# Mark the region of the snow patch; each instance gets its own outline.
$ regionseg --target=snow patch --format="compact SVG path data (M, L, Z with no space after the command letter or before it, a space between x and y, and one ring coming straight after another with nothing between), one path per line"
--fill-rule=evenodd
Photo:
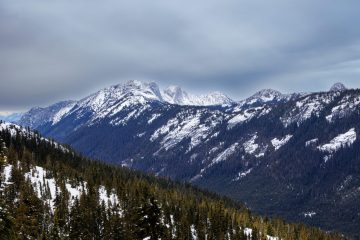
M192 240L197 240L198 239L196 230L194 225L191 225L190 230L191 230Z
M3 172L0 173L0 176L3 181L1 182L0 191L4 189L7 185L12 184L12 182L10 182L11 175L13 167L12 165L5 165L5 168L4 166Z
M218 155L215 159L213 159L210 165L211 165L211 166L220 162L223 161L228 160L226 159L235 153L237 149L239 144L237 143L235 143L228 148L219 154Z
M237 177L232 180L234 181L238 181L243 178L247 176L247 175L251 173L252 169L253 168L251 168L247 170L242 172L239 172Z
M292 135L286 135L285 137L281 139L275 138L271 140L271 142L276 151L286 144L292 137Z
M305 145L306 147L315 145L318 141L318 138L314 138L316 139L312 139L305 142Z
M250 138L252 139L250 139L243 144L244 149L246 153L251 154L252 154L258 149L259 145L255 143L255 141L257 138L257 134L255 134Z
M268 114L271 110L271 108L261 107L256 107L254 108L250 108L243 111L239 113L233 117L228 121L228 129L230 129L239 124L241 124L250 120L257 116L258 117Z
M200 119L202 111L200 111L193 115L188 115L180 114L175 118L171 119L163 126L155 131L150 138L151 141L155 141L157 139L162 138L161 143L161 147L159 150L165 149L167 151L175 146L185 139L190 139L190 143L187 151L191 150L206 139L212 132L215 127L220 123L221 119L216 116L211 117L206 119L205 122L201 123Z
M311 218L316 215L316 212L312 211L308 212L303 213L304 217L307 218Z
M103 201L106 207L115 206L119 204L119 200L117 195L116 194L114 190L112 190L109 194L108 192L104 186L100 186L99 189L99 199L100 203Z
M52 125L54 125L60 121L66 114L70 112L70 111L76 104L77 103L72 103L67 106L66 106L58 111L53 117L52 121Z
M84 193L88 192L87 191L86 185L87 185L85 181L82 185L74 185L67 182L65 185L67 191L69 192L70 196L70 202L72 206L76 198L77 199L79 200L81 195Z
M44 201L48 203L49 207L54 211L54 206L57 192L60 192L60 190L57 186L54 178L47 178L47 176L48 172L41 167L37 166L36 166L30 170L30 172L25 173L25 179L28 179L31 183L39 199L43 199Z
M324 161L325 159L325 162L331 158L332 154L339 150L340 149L345 147L349 147L356 141L357 137L357 135L355 131L355 128L353 128L348 131L348 132L341 134L334 138L328 143L318 146L318 149L323 152L330 153L330 155L325 156Z
M148 121L148 124L150 124L159 117L162 115L160 114L153 114Z

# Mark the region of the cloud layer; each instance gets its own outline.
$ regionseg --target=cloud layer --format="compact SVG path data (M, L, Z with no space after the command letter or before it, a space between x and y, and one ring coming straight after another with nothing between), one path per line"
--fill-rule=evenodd
M0 110L5 111L9 110L24 109L34 105L45 105L58 100L70 98L80 98L97 89L129 79L150 80L155 81L164 86L176 84L195 92L221 90L236 99L240 99L261 88L274 88L285 92L321 90L327 88L334 82L341 81L350 87L360 87L360 27L359 1L339 1L311 0L297 1L237 0L215 1L211 0L185 1L146 0L118 1L113 0L105 1L84 0L74 1L19 0L19 1L0 1Z

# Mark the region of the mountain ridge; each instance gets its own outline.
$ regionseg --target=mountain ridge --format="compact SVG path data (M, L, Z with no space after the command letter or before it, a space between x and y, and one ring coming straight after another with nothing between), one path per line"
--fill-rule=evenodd
M266 98L254 102L250 98L247 103L237 103L230 105L206 106L177 105L159 101L149 101L130 94L112 101L106 98L95 106L105 106L98 108L90 108L92 100L81 105L77 104L57 122L44 122L36 128L44 135L70 145L85 155L123 166L182 181L190 181L194 184L247 203L250 208L258 212L283 216L290 221L301 221L330 230L335 229L356 234L359 226L353 223L353 219L358 219L356 212L360 207L357 201L360 197L356 189L360 186L360 169L357 152L359 148L359 135L360 89L348 89L348 90L286 95L270 91L262 91ZM341 217L337 215L338 211L343 212Z

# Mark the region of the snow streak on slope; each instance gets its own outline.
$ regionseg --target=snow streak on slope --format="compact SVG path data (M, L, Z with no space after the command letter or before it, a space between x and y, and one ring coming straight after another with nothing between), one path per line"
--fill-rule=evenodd
M289 141L292 137L292 135L286 135L284 138L280 139L275 138L271 140L271 142L276 152L279 149Z
M337 151L341 148L350 146L356 141L357 137L354 127L347 132L339 135L330 141L330 142L319 146L318 149L323 152L326 152L331 154ZM332 156L330 155L324 160L327 161L328 159L328 157Z
M250 169L249 169L245 171L239 172L237 177L232 180L234 181L238 181L242 178L246 177L247 175L251 173L252 169L251 167Z
M205 140L212 132L215 127L221 122L222 118L215 115L206 119L202 123L201 119L203 112L199 111L194 114L189 113L181 113L174 118L169 120L165 125L155 131L152 135L150 139L152 141L161 138L161 146L160 150L165 149L166 151L175 146L185 139L190 139L190 143L188 148L188 152L189 151Z
M210 163L209 167L213 165L222 161L225 161L229 157L235 153L237 149L239 144L237 143L235 143L229 147L219 154L218 154L216 158L212 160L211 165Z
M241 124L250 120L254 118L255 117L259 117L268 114L271 110L272 109L266 106L262 106L260 107L249 108L244 110L243 111L240 107L240 112L233 116L228 122L228 129L230 129L237 125L237 124Z
M246 153L251 154L252 154L258 149L259 145L255 143L255 141L257 138L257 134L254 134L250 139L243 144L244 149Z
M68 104L70 105L67 105L59 110L53 117L52 120L52 125L53 125L59 122L62 118L64 116L77 104L73 102L71 103Z
M239 143L234 143L216 156L215 158L211 160L210 164L206 165L205 167L201 169L199 174L195 175L191 180L191 182L195 181L203 176L203 174L206 170L219 163L220 162L225 161L235 153L239 148ZM215 151L217 151L216 149Z

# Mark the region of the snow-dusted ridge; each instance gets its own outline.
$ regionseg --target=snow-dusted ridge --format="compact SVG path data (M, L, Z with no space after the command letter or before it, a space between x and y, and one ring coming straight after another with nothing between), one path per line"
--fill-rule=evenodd
M24 178L30 182L38 198L43 200L50 208L54 213L55 205L55 201L57 197L57 194L61 193L61 190L57 182L51 175L47 170L42 167L38 166L34 166L30 168L30 171L24 174ZM80 200L80 196L84 193L87 193L87 183L85 182L79 185L71 184L69 180L65 185L66 190L69 194L69 207L71 207L76 199ZM117 195L113 189L111 192L107 191L104 186L99 186L98 190L99 194L99 203L104 202L105 206L110 208L111 206L115 206L119 204L119 200ZM4 178L3 186L0 187L0 191L4 187L13 184L9 180L13 169L20 166L18 163L18 166L8 165L5 166L3 171L1 174Z
M54 146L54 147L59 149L64 152L70 152L70 149L67 147L63 145L51 140L40 136L39 134L32 131L27 131L29 130L23 127L12 123L2 122L0 124L0 131L8 131L11 135L12 137L16 137L17 134L25 138L35 138L40 141L42 141L51 142Z
M113 118L122 112L133 110L130 116L126 119L120 118L112 119L110 124L115 126L120 125L124 126L131 120L137 119L143 112L151 108L151 103L156 102L164 104L171 104L193 106L236 106L240 108L234 108L232 113L237 113L229 122L229 128L258 116L264 115L271 111L271 107L265 105L271 105L304 97L310 95L301 93L289 94L283 94L278 91L270 89L265 89L242 101L238 102L234 101L224 94L216 91L208 94L196 95L188 93L178 86L171 86L163 90L154 82L143 82L136 80L130 80L126 82L105 88L78 101L65 101L57 103L45 108L36 107L23 114L18 123L24 126L28 126L34 129L45 124L55 125L68 116L74 114L79 119L89 114L92 116L85 125L91 125L106 118ZM310 103L304 99L296 104L297 109L282 118L285 127L295 121L299 123L322 110L325 104L329 103L329 100L324 100L314 101L309 98ZM330 92L332 96L346 89L342 84L335 84Z
M45 124L55 125L65 118L70 115L75 114L77 119L90 114L91 118L88 120L87 125L91 125L106 118L112 118L110 124L115 126L120 125L126 125L128 121L135 119L143 112L151 108L152 103L172 104L181 105L202 106L225 105L235 104L234 101L222 93L218 92L214 92L203 95L195 95L187 93L179 87L172 86L162 91L155 82L143 82L136 80L131 80L123 83L105 88L78 101L65 101L57 103L45 108L35 107L23 115L19 121L21 125L30 127L33 129ZM126 120L122 117L116 118L117 115L125 111L132 111Z

